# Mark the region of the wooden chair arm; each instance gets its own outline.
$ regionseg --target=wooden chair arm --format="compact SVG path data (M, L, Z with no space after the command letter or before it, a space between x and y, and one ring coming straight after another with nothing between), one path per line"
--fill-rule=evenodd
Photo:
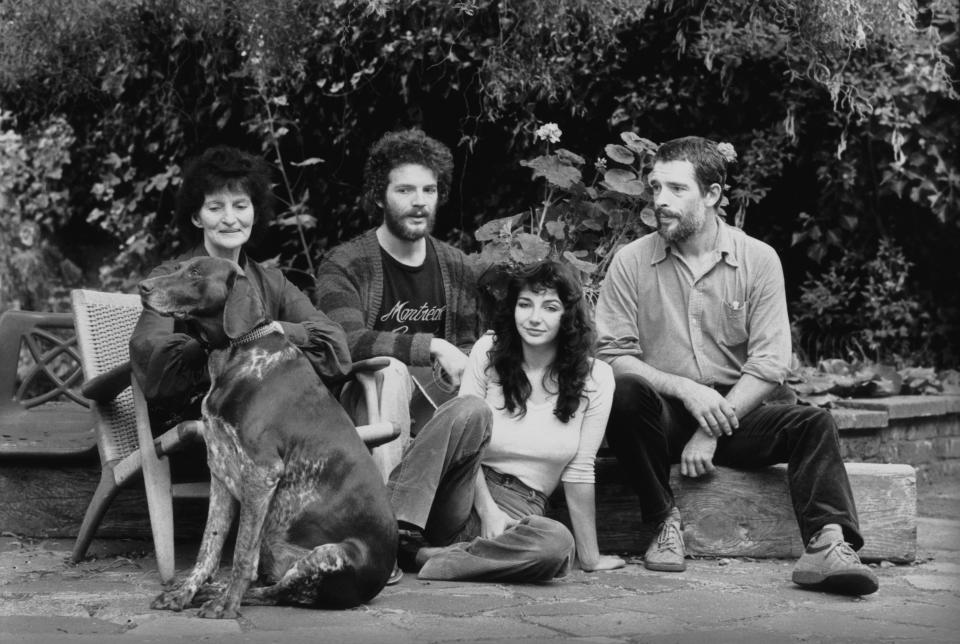
M132 372L131 363L127 361L116 367L84 382L80 389L83 396L100 403L104 403L112 401L125 389L130 385Z
M375 357L353 362L351 366L350 374L355 375L359 373L367 373L374 372L388 366L390 362L388 357Z
M391 441L400 436L400 427L396 423L386 422L379 422L366 425L357 426L356 430L368 448L373 448Z
M185 445L201 439L202 420L192 420L182 422L154 439L154 444L156 451L158 457L166 456L181 449Z

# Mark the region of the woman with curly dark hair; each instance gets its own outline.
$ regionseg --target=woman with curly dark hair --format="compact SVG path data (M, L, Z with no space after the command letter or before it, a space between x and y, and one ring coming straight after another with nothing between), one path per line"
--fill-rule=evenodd
M574 546L581 569L592 571L623 567L623 559L599 554L595 521L594 459L603 437L612 402L614 380L610 366L591 357L594 336L577 277L570 266L549 259L513 272L493 311L492 330L474 344L457 398L447 403L421 431L390 480L395 510L402 527L424 528L425 548L407 534L400 552L410 554L423 579L484 579L502 581L540 581L565 574ZM562 482L574 535L561 524L544 517L547 499ZM446 407L477 406L482 399L485 413L466 423L469 432L458 426L451 441ZM447 446L445 459L436 458L439 445L455 445L455 455ZM427 465L431 458L446 464L432 473ZM447 544L437 537L447 533Z

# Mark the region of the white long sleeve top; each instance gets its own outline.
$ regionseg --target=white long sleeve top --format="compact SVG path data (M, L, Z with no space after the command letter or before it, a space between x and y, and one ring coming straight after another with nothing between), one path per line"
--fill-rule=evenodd
M493 333L486 333L473 346L461 384L459 395L473 394L485 400L493 410L492 437L482 460L483 464L519 479L529 486L549 496L561 481L593 483L595 457L603 438L612 403L615 383L612 368L603 361L591 359L592 371L585 384L584 398L567 424L562 422L553 414L557 396L549 396L546 402L539 404L527 403L527 413L522 416L508 414L505 406L503 392L494 369L490 367L487 355L493 343Z

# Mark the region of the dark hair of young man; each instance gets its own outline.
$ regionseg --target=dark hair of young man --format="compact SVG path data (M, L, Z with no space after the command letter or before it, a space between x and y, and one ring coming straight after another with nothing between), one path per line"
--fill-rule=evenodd
M657 150L653 162L689 161L693 166L696 180L702 193L706 193L710 185L717 183L722 189L725 185L727 161L720 152L716 143L705 138L696 136L688 136L670 140L661 144Z
M383 202L389 179L389 174L393 169L406 164L414 164L421 165L433 171L436 176L438 185L438 205L444 204L449 196L453 167L453 156L449 148L438 140L428 136L421 129L414 128L387 133L371 146L364 168L362 199L362 207L368 215L375 215L380 209L378 202Z

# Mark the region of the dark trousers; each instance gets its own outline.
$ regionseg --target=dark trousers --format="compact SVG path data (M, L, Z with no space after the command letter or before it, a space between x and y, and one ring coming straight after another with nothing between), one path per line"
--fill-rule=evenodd
M719 437L713 465L742 469L757 469L786 462L791 499L804 543L826 524L835 523L842 527L845 538L856 550L863 546L854 500L840 452L836 425L828 411L819 408L779 404L762 405L740 419L740 425L731 436ZM679 462L684 447L698 426L680 400L658 394L643 377L632 375L618 375L613 406L605 435L631 485L639 497L644 522L662 521L675 503L669 480L671 465Z

